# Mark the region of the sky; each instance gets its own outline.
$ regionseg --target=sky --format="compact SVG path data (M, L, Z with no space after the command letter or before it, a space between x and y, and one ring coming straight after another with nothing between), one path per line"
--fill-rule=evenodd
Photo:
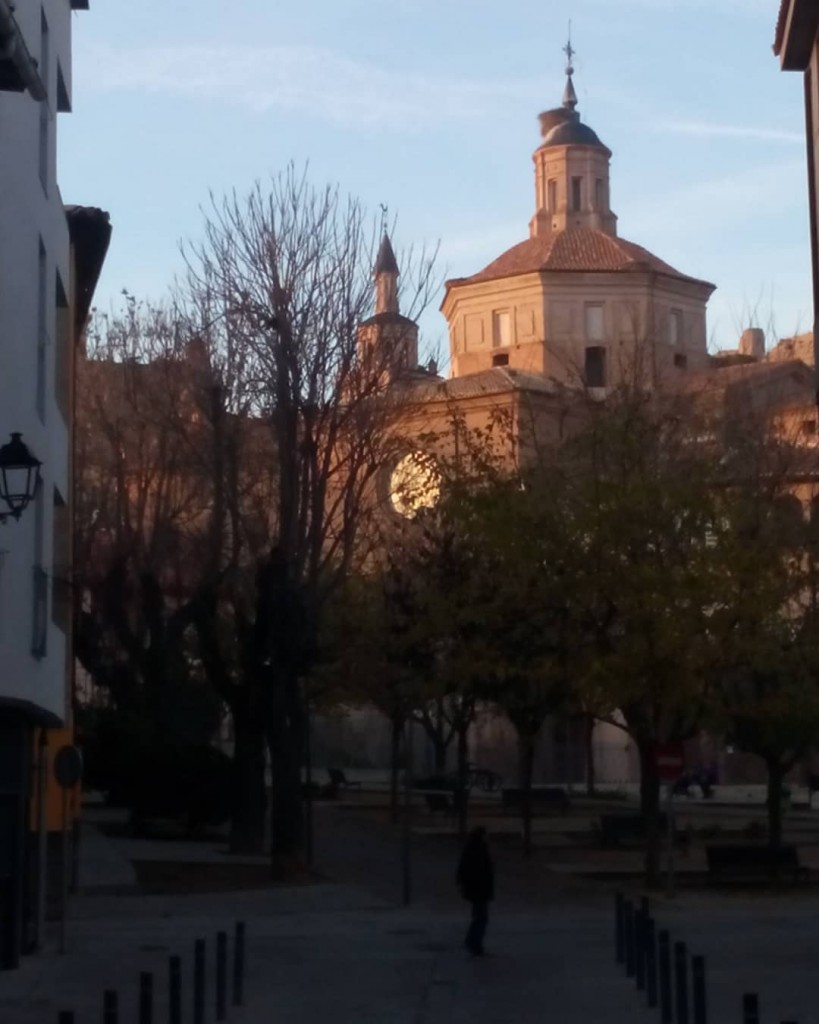
M563 48L571 19L579 113L612 151L611 199L621 237L640 243L681 271L718 285L709 305L708 331L712 347L735 347L741 328L757 324L778 338L809 329L812 318L802 76L781 72L771 49L779 0L350 0L139 0L92 0L89 10L74 13L73 114L60 116L60 186L65 202L103 207L111 216L114 236L95 300L101 309L117 308L123 288L139 297L159 299L182 270L179 242L198 239L209 194L245 189L296 162L316 184L337 183L376 215L382 203L395 219L395 248L440 243L440 270L445 277L469 276L527 235L535 200L532 153L539 143L538 112L560 104L565 77ZM446 324L435 303L422 317L422 349L448 350Z

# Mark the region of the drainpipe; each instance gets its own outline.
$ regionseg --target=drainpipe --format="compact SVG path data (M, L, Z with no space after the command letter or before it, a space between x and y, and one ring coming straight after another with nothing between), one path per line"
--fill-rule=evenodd
M0 0L0 37L3 41L0 47L0 59L11 60L16 68L24 87L35 101L42 102L47 98L46 88L40 76L36 60L30 54L13 14L15 5L8 0Z

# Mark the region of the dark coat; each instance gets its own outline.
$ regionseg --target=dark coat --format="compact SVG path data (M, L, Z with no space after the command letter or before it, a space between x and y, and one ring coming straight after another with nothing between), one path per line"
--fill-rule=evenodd
M492 862L486 842L482 838L478 841L471 836L462 855L457 874L457 881L464 898L471 902L488 902L494 898L494 871Z

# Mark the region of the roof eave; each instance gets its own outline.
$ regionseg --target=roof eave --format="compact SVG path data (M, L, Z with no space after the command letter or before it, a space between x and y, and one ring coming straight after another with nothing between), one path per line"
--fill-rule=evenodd
M774 45L774 52L780 59L780 65L783 70L804 71L808 66L819 28L819 9L814 0L784 0L778 20Z

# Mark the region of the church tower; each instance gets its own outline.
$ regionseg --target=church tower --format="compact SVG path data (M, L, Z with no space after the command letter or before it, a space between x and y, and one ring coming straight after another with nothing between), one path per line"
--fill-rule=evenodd
M522 373L563 386L590 388L599 396L642 366L651 384L663 376L707 368L706 305L714 285L681 273L643 247L620 236L610 201L610 150L580 117L574 84L573 49L570 41L564 50L568 58L562 104L539 115L541 142L534 154L536 210L529 223L529 237L515 244L474 274L449 280L441 307L449 326L451 366L454 378L489 372L492 382Z
M592 228L613 236L617 233L617 219L610 209L610 190L609 185L611 152L600 140L594 131L582 122L576 108L578 103L573 81L574 68L572 64L574 52L570 41L565 48L568 60L566 71L567 78L561 106L541 113L539 117L543 142L534 154L536 190L536 212L530 223L530 236L534 237L570 228Z
M387 383L416 370L418 365L418 328L416 323L400 313L398 294L399 267L389 237L385 230L381 241L373 271L375 286L375 314L360 324L358 337L359 355L362 365L367 366Z

